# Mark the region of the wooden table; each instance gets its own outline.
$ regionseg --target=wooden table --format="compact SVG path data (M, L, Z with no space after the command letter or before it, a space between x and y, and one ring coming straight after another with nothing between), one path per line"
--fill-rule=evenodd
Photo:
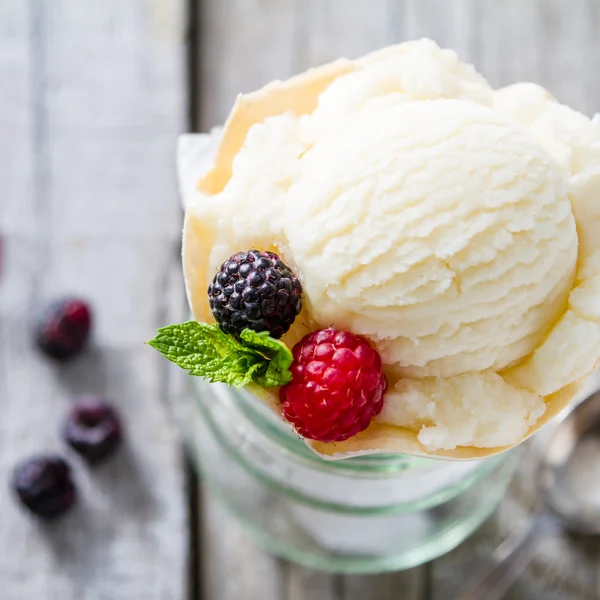
M339 600L445 600L454 597L468 575L482 565L499 539L498 522L512 519L510 498L495 518L462 547L434 563L402 573L371 577L333 576L286 564L257 550L188 475L179 441L171 423L164 398L181 392L182 375L143 344L158 326L184 317L179 261L180 212L175 185L174 156L175 138L180 132L206 129L223 121L237 92L249 90L341 55L357 56L383 45L425 35L457 50L496 85L528 79L549 87L560 99L589 114L600 107L600 3L596 0L208 0L0 0L0 232L3 243L0 297L0 592L1 600ZM5 484L14 461L35 451L64 450L57 427L75 394L88 391L109 395L127 420L128 445L114 461L91 472L73 458L82 498L78 508L60 522L45 526L19 509ZM48 298L72 291L90 298L96 310L95 344L83 357L61 368L45 360L32 345L30 317ZM577 570L581 586L561 585L564 574L528 570L507 596L512 599L577 600L600 597L600 548L596 542L579 540L565 545L564 563Z

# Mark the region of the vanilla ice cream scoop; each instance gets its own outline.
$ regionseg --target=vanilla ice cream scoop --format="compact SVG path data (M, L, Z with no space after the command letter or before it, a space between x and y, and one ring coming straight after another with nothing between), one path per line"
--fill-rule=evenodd
M188 294L196 320L211 321L205 290L219 265L233 253L253 247L275 250L296 270L305 291L305 308L284 340L290 347L308 331L331 326L366 336L380 353L390 385L382 412L366 431L340 444L310 443L322 455L337 457L356 453L390 451L461 458L481 457L521 442L572 399L582 379L596 366L600 353L600 126L559 103L537 86L523 84L495 92L474 69L426 39L389 48L353 62L342 60L239 99L226 126L212 169L200 181L199 190L188 199L184 243L184 265ZM278 412L277 391L253 389Z
M516 362L537 348L563 310L573 279L577 255L577 234L564 180L556 162L526 132L503 115L467 100L438 100L411 102L400 101L364 108L340 131L323 136L303 157L297 178L290 187L285 201L285 235L289 249L303 279L312 314L318 322L365 335L374 341L385 363L396 366L401 375L448 377L469 371L498 370Z

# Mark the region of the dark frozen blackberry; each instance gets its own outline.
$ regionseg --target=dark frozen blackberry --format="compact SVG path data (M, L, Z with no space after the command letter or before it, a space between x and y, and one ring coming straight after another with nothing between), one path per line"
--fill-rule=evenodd
M244 329L249 328L257 332L268 331L271 337L278 339L287 332L302 308L302 287L300 282L290 269L276 254L253 249L247 252L239 252L224 262L208 289L210 307L217 322L226 333L238 337Z
M60 456L36 456L17 465L13 472L12 485L21 502L34 513L45 518L52 518L60 516L72 506L76 498L75 487L71 478L71 471L69 465Z
M42 351L51 357L60 360L67 360L78 354L84 347L88 339L91 327L92 318L90 306L79 298L65 298L51 303L38 317L35 332L37 344Z
M68 444L85 458L89 463L99 463L114 453L122 441L122 429L119 418L115 410L101 398L93 397L85 397L73 407L64 424L63 435Z

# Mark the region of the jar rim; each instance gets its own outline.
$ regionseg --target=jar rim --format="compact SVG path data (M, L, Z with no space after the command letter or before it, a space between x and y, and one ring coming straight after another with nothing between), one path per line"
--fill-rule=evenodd
M413 456L404 454L382 453L351 457L334 460L326 460L313 451L292 429L289 425L277 418L269 408L247 390L239 390L220 384L204 383L220 401L232 400L240 415L258 432L294 460L320 471L349 476L361 477L385 476L410 470L428 471L443 467L444 463L453 462L448 460ZM196 396L202 394L201 384L191 378L193 391ZM483 465L491 459L460 462L477 462Z
M254 467L241 451L227 440L219 428L210 412L200 397L199 386L195 386L196 406L218 441L228 454L246 471L268 488L289 498L294 501L319 510L333 511L341 514L368 515L393 515L429 509L443 503L465 492L496 469L501 461L498 455L485 460L465 478L424 498L402 502L398 502L385 506L359 506L318 499L290 486L285 485ZM351 472L340 473L336 471L340 464L352 460L328 461L321 459L315 454L316 461L310 467L316 466L322 470L340 476L363 477L388 475L394 471L386 470L370 473L363 467L363 473ZM225 386L220 393L214 389L216 396L226 393L230 394L235 391ZM444 462L430 459L419 459L431 463L436 463L440 466ZM289 450L281 449L289 456ZM307 446L307 452L313 453ZM294 460L299 459L294 454ZM253 401L258 401L252 397Z

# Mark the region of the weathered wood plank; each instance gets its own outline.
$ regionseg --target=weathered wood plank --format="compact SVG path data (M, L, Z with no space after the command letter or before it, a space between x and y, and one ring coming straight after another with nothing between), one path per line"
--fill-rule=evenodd
M394 29L395 41L402 41L426 37L435 40L441 47L450 47L459 51L458 45L461 37L461 29L465 24L467 15L460 10L460 3L441 0L406 0L402 2L395 2Z
M123 414L128 431L126 447L109 463L91 472L73 457L80 494L79 507L59 522L45 526L19 509L5 486L0 486L0 576L3 599L54 598L85 600L138 598L180 600L186 597L186 505L179 447L162 401L167 390L166 365L143 344L169 311L163 287L179 269L177 254L180 222L174 179L169 173L175 137L184 127L183 2L158 3L110 1L84 4L71 0L35 1L4 0L0 4L0 136L3 140L0 179L4 191L0 220L4 237L4 266L0 291L0 369L2 417L0 428L0 479L5 481L14 461L33 452L53 450L65 453L57 430L74 393L94 392L110 396ZM51 364L32 347L29 325L32 312L50 296L73 291L89 298L97 311L94 346L74 363L61 367Z
M285 600L336 600L341 599L340 592L341 594L343 583L343 577L334 575L324 572L319 572L291 564L287 564L285 569L286 573L286 589Z
M241 598L249 600L281 600L284 596L284 574L279 561L258 548L215 500L205 495L202 502L204 507L202 532L203 536L203 544L202 597L208 600L237 600Z
M32 53L31 39L34 22L29 5L18 0L4 0L0 5L0 78L3 83L0 95L0 130L2 134L2 143L0 143L0 160L2 167L2 201L0 201L0 230L4 235L17 230L32 229L33 213L35 154L34 156L35 128L32 107L34 101L31 71L35 68Z
M227 116L237 94L252 91L273 80L289 77L293 73L294 29L296 16L294 0L210 0L202 3L199 30L200 81L199 110L202 131L206 131L215 125L222 124Z
M298 4L295 36L296 44L294 55L294 72L300 72L308 68L320 65L341 57L356 58L388 44L390 29L390 9L388 0L354 0L350 3L343 0L331 0L324 2L317 0L306 0Z
M563 102L589 115L598 110L598 97L600 93L600 78L596 76L600 44L600 8L596 0L577 0L567 3L556 0L535 0L526 3L510 0L499 4L491 0L473 3L472 52L468 57L495 87L520 81L533 81L546 87Z
M427 598L427 582L429 571L428 567L421 567L404 572L392 573L370 576L346 576L343 585L343 600L360 600L368 598L375 600L395 600L399 598L403 600L422 600Z
M557 0L552 0L542 4L543 37L540 45L542 82L561 101L591 116L600 110L600 78L598 74L598 66L600 58L600 4L595 0L578 0L566 4Z

